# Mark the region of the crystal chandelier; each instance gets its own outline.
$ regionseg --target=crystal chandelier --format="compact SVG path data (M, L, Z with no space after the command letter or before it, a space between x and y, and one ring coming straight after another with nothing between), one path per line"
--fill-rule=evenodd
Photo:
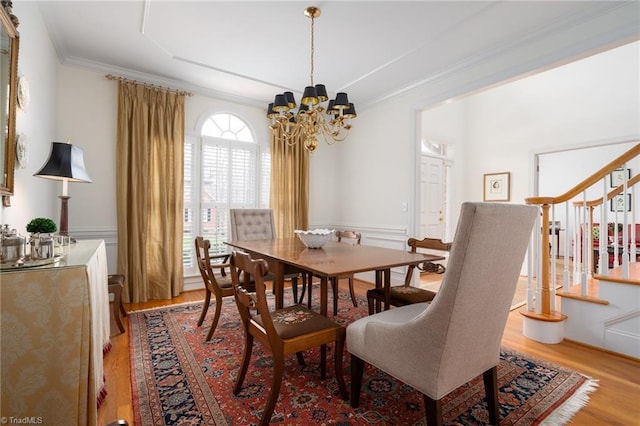
M325 85L321 84L314 85L314 28L315 18L320 17L321 9L312 6L306 8L304 14L311 19L311 52L310 85L305 87L298 111L292 111L297 107L293 92L286 92L276 95L273 103L268 106L267 117L271 119L271 129L289 145L293 145L298 142L298 137L303 136L305 148L312 153L316 149L318 142L317 135L321 134L325 142L330 145L336 142L343 141L348 135L351 128L350 119L357 117L354 104L349 102L347 94L343 92L337 93L336 98L329 101L326 110L322 103L328 101L328 97Z

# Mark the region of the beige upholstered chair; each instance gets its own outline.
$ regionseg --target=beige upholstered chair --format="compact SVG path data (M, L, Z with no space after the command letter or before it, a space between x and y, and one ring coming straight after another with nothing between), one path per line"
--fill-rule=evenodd
M404 285L400 286L394 286L390 288L390 305L395 307L416 303L430 302L435 296L435 292L417 287L411 285L414 271L416 267L423 268L420 266L410 265L407 270ZM407 243L411 252L416 252L420 249L428 250L433 254L451 251L451 243L444 243L440 239L426 238L419 240L414 238L410 238ZM375 288L367 291L368 310L370 315L379 310L373 304L381 305L379 304L384 301L384 290L380 288Z
M299 361L304 366L302 351L320 346L320 372L323 379L326 375L326 353L328 344L334 344L334 368L340 396L344 400L348 399L342 368L342 362L345 334L345 328L332 320L299 304L271 311L266 296L263 278L268 272L268 266L264 260L252 260L249 254L234 251L231 258L231 272L235 293L235 298L244 328L245 344L241 366L237 375L233 391L236 396L242 389L242 384L246 375L251 357L254 339L259 341L273 355L273 375L270 393L260 421L260 425L268 425L279 395L285 367L285 357L296 352ZM255 291L243 287L242 282L255 281Z
M275 222L272 209L230 209L230 216L231 238L238 241L245 240L272 239L276 238ZM285 279L290 279L294 300L297 304L298 296L298 280L300 273L285 274ZM265 280L270 281L274 280L271 274L269 277L265 277Z
M497 375L501 341L511 303L538 210L533 206L487 203L464 203L441 287L432 303L418 303L388 310L358 320L347 327L347 347L351 355L351 406L358 407L364 364L368 363L413 387L423 394L426 408L426 419L429 426L442 424L440 400L449 393L479 375L483 375L491 424L498 424Z

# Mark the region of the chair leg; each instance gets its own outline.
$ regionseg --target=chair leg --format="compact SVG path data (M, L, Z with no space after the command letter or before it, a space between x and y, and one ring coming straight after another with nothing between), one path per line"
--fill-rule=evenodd
M245 346L242 359L241 366L236 379L233 390L234 395L237 395L241 390L243 382L247 372L250 361L252 351L253 341L254 339L252 335L245 330Z
M215 306L215 312L213 320L209 331L206 338L206 341L210 341L216 328L221 314L222 304L222 297L218 298L216 295Z
M348 400L348 395L344 379L343 370L343 355L344 341L345 337L344 334L336 339L334 359L334 368L339 391L341 397L344 401Z
M271 389L264 412L263 413L260 422L260 426L265 426L269 424L280 392L280 389L284 372L284 358L274 359L274 365L272 383Z
M360 394L361 390L364 367L364 361L356 356L352 354L351 357L351 385L350 404L353 408L357 408L359 405Z
M369 295L369 293L367 293L368 312L369 315L373 315L374 313L374 304L375 302L372 296Z
M299 351L301 352L297 352L296 355L298 362L301 367L304 367L306 364L304 358L303 352Z
M423 393L424 404L425 403L426 422L427 426L443 426L442 415L442 409L440 400L434 400Z
M483 373L483 378L489 414L490 423L493 425L498 425L500 421L498 394L497 367L497 365Z
M358 306L354 288L354 279L353 277L349 277L348 281L349 283L349 289L352 301L354 307L356 307Z
M204 299L202 311L199 319L197 323L197 326L201 326L206 316L210 302L211 296L211 291L207 288L206 287L205 299Z
M113 286L114 301L113 310L114 317L118 327L122 334L125 330L123 324L120 317L120 312L123 308L122 307L122 289L123 289L122 285Z

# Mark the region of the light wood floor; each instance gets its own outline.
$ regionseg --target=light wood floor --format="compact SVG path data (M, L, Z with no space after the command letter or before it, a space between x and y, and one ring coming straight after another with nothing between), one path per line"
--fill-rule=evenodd
M590 395L588 405L580 410L570 424L575 425L611 425L640 426L640 361L634 360L571 342L566 341L555 345L545 345L525 338L522 334L522 318L517 309L510 313L503 337L503 346L573 369L599 381L599 388ZM99 424L104 425L117 419L127 419L133 425L132 396L130 382L129 337L127 330L125 333L112 336L113 349L105 358L105 373L108 396L99 411ZM187 292L171 300L159 300L137 304L125 304L126 310L136 310L186 302L204 300L204 290ZM357 294L364 295L370 284L356 281ZM435 280L441 279L440 275L432 274ZM112 319L112 330L118 330ZM347 287L345 282L341 288ZM129 326L125 319L125 327Z

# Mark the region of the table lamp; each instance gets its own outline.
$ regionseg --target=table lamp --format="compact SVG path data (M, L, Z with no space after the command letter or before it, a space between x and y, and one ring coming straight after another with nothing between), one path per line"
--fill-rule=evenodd
M60 235L68 236L68 195L68 182L78 182L91 183L92 181L85 170L82 149L69 143L52 142L50 155L47 161L40 171L34 174L34 176L56 180L61 180L63 184L61 198L61 207L59 231Z

